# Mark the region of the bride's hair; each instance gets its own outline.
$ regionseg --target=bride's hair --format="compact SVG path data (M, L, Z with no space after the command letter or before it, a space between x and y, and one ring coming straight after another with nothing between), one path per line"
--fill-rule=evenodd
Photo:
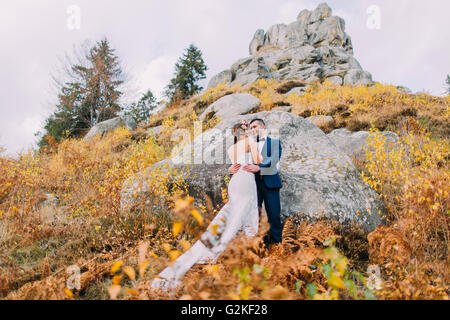
M241 138L241 137L246 135L246 130L248 127L249 126L245 123L241 122L235 125L234 124L233 130L234 144L236 144Z

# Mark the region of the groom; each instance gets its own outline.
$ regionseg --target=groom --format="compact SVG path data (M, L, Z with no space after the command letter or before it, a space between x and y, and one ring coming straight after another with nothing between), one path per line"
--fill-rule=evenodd
M281 156L282 150L280 140L268 137L267 135L265 122L261 119L253 119L250 123L250 127L257 139L259 151L263 157L263 161L259 165L248 164L243 167L243 170L254 173L255 175L257 190L259 215L261 216L262 204L264 202L270 228L269 232L264 239L267 245L272 244L281 243L282 229L280 214L281 207L280 202L280 189L282 186L281 180L277 170L277 164ZM240 168L241 164L233 164L228 170L230 174L235 174Z

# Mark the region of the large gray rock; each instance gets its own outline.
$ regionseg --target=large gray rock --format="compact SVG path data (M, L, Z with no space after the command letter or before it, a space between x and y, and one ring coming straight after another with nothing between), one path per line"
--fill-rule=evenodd
M264 41L263 45L271 45L279 47L283 47L284 45L283 41L285 40L287 31L287 26L284 24L276 24L271 26L265 35ZM251 55L255 53L254 51L254 53L250 53Z
M330 7L325 3L320 3L317 8L311 11L307 10L302 10L295 21L288 24L274 24L265 32L261 28L256 31L249 45L250 56L240 59L234 63L225 74L221 73L211 79L209 87L218 83L218 78L228 81L232 85L238 82L242 85L247 85L261 78L282 80L289 79L300 79L309 82L330 78L333 84L371 85L373 83L370 73L364 71L359 63L353 56L353 45L350 37L345 31L345 21L341 18L333 15Z
M113 118L99 123L93 127L89 131L84 138L85 141L88 141L98 134L103 135L110 131L123 126L129 130L134 130L137 128L137 124L133 117L128 115L124 115L119 117Z
M249 46L249 51L250 55L252 55L256 53L264 44L264 35L265 37L264 30L262 29L258 29L255 33L253 38Z
M321 21L331 16L332 11L330 7L325 3L322 3L318 5L316 9L315 9L311 12L309 22L312 23L319 21Z
M344 84L359 86L364 85L369 85L373 83L371 74L369 72L362 70L356 69L352 69L347 72L347 73L344 78Z
M318 46L343 47L345 48L349 46L350 40L349 36L345 32L345 22L341 17L333 16L329 17L319 24L310 41L314 46Z
M208 88L213 88L220 84L221 83L227 85L231 83L232 79L232 72L229 70L225 70L217 74L212 78L208 84Z
M386 210L376 193L372 188L363 182L358 171L347 155L343 152L316 126L300 116L280 111L267 111L248 116L235 116L222 121L214 128L197 136L192 144L185 147L181 153L174 157L163 161L149 168L137 177L126 182L122 190L122 206L133 203L134 194L144 195L146 191L145 178L154 170L167 166L178 169L189 187L190 194L199 199L205 194L213 199L214 205L221 202L221 188L225 187L224 180L230 161L226 155L226 150L232 143L231 127L243 119L250 120L257 117L264 119L271 130L271 135L280 137L283 149L279 170L283 184L281 191L282 218L301 213L314 218L320 215L338 220L341 224L348 224L353 221L368 230L373 230L381 221L380 213L385 214Z
M203 121L218 117L223 120L224 119L237 115L247 114L248 113L255 110L261 103L261 101L252 95L245 93L236 93L234 94L227 95L219 99L206 108L206 110L200 115L199 120Z
M320 115L315 115L307 118L305 119L315 124L316 125L322 124L326 124L332 121L333 119L333 117L332 116Z
M343 80L342 77L338 76L332 76L328 78L328 80L331 84L336 85L341 85L343 84Z
M285 94L286 98L287 97L292 94L297 94L299 96L303 95L306 91L305 87L295 87L293 88L286 93Z
M336 146L349 156L359 161L364 161L366 158L365 148L368 148L367 138L368 138L370 133L367 131L362 131L352 132L345 128L340 128L332 131L327 135L333 142ZM386 140L385 150L388 154L391 150L395 150L396 146L398 146L399 138L397 134L393 132L389 131L380 132Z

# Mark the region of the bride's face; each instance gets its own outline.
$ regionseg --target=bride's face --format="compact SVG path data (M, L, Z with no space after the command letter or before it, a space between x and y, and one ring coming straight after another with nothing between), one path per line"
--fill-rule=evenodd
M254 137L254 132L250 129L246 129L245 134L246 137Z
M246 130L243 135L242 134L239 140L242 140L248 138L249 134L248 136L248 131Z

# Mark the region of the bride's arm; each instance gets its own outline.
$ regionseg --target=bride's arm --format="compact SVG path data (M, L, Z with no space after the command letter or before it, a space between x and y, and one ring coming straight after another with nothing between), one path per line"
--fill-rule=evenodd
M252 140L253 139L248 139L248 143L249 147L252 157L254 163L256 164L260 164L262 161L262 157L259 152L258 149L256 141Z

